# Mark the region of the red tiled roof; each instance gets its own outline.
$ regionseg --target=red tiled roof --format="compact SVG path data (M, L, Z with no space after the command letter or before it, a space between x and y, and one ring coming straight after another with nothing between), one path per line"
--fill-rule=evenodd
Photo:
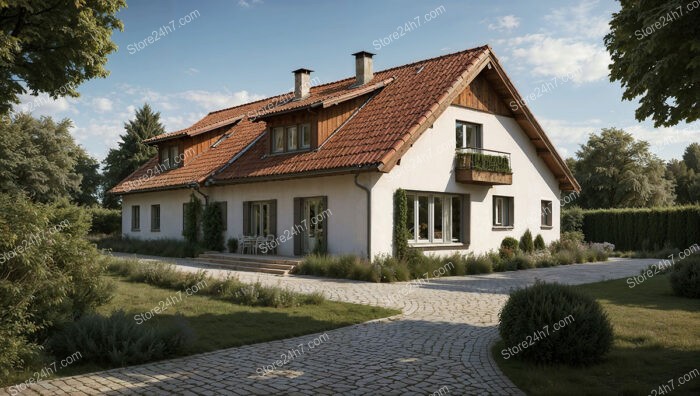
M376 72L372 81L364 86L354 87L354 77L310 88L309 97L292 102L293 92L210 113L189 128L151 138L151 143L182 136L190 136L234 123L227 131L229 138L190 161L186 166L148 177L148 170L157 165L154 157L109 192L116 193L183 187L192 182L202 183L207 180L215 183L242 182L259 178L289 177L296 174L375 169L388 171L411 144L451 102L451 98L463 89L492 56L490 47L483 46L382 71ZM323 106L358 97L365 99L360 108L324 142L319 149L305 152L276 155L269 155L269 134L265 133L265 117L310 106Z

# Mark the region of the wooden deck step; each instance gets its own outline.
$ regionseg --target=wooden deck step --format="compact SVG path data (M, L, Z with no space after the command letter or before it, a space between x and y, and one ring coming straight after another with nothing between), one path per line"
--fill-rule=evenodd
M207 266L223 269L242 271L266 273L284 276L288 275L291 270L303 260L290 257L276 256L259 256L234 254L215 252L206 252L193 260Z

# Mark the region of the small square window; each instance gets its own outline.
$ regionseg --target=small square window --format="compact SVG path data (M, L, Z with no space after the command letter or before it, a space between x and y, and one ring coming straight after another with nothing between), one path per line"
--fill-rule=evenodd
M283 152L285 148L284 133L284 127L276 127L272 129L272 153L279 153Z
M493 198L493 225L497 227L512 227L514 223L513 202L513 197L495 196Z

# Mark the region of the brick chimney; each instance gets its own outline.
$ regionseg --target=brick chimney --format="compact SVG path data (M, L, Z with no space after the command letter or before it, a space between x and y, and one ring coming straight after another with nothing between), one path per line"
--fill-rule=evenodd
M374 76L373 73L373 62L372 58L374 54L364 51L359 51L361 52L354 53L355 58L356 70L356 81L355 85L360 86L365 84L372 80Z
M310 75L313 71L305 68L301 68L294 71L293 72L295 76L294 100L300 100L305 98L309 95L310 91L311 82Z

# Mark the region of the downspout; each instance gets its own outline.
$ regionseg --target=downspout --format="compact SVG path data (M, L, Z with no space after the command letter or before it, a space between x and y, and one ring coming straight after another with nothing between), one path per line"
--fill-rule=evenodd
M203 197L204 197L205 203L205 205L208 205L209 201L209 196L201 192L199 187L199 183L195 182L193 182L188 185L188 186L191 190L192 189Z
M364 190L365 190L367 197L367 242L366 240L367 246L367 258L371 260L370 251L371 253L371 215L372 211L371 206L371 199L372 195L371 193L371 189L363 185L358 182L359 173L356 173L354 179L355 185Z

